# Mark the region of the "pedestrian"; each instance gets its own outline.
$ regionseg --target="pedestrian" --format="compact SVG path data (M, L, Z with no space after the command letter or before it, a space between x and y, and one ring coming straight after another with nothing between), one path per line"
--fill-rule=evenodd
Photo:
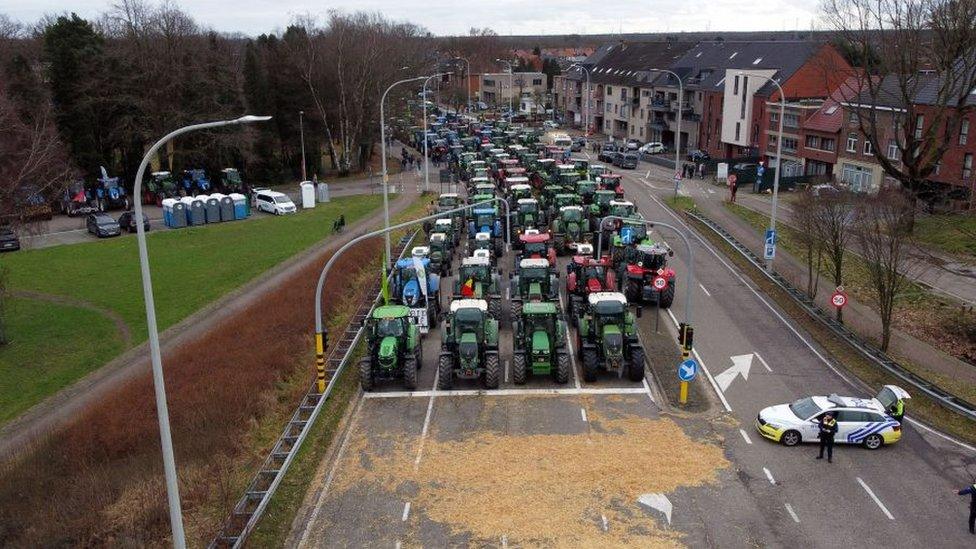
M346 224L345 217L344 219L344 214L340 214L339 220L339 224L340 228L344 228Z
M816 459L823 459L824 451L826 449L828 463L832 463L832 454L835 435L838 429L836 419L834 419L832 412L827 412L820 421L818 438L820 439L819 450L819 454Z
M401 158L401 171L405 171L407 166L407 159L404 157L405 158Z
M893 419L894 419L901 424L904 416L904 400L900 398L894 402L890 408L889 412Z
M968 522L969 530L970 534L976 535L976 531L974 531L974 527L976 527L976 481L975 479L971 485L958 491L958 495L962 496L969 495L971 496L970 505L970 510Z
M737 175L733 173L728 175L728 181L730 196L730 203L736 203L736 196L738 183L737 180Z
M698 166L698 173L699 179L700 179L704 180L704 175L705 167L704 163L699 163Z

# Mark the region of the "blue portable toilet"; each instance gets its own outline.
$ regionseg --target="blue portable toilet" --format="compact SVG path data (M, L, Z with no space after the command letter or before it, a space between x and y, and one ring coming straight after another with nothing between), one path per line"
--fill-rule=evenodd
M209 196L218 201L220 221L224 222L228 221L232 221L235 219L234 212L234 204L232 199L227 195L220 193L214 193Z
M231 193L229 196L233 202L234 214L234 219L237 220L246 219L249 215L249 203L245 195L238 193Z
M220 212L220 207L219 198L207 195L198 195L198 198L204 202L204 208L205 218L207 223L217 223L221 221Z
M167 198L162 200L163 217L164 225L171 228L173 227L172 222L172 207L176 200L171 198Z

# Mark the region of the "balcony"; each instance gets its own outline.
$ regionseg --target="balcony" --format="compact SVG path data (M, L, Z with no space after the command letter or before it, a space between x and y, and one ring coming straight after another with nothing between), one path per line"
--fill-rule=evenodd
M650 101L650 106L652 110L659 111L667 111L670 107L669 102L665 99L659 99L655 98Z

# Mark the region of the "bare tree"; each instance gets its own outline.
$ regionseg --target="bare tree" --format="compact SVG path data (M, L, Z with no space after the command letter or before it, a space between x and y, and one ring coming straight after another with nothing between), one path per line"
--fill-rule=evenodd
M865 197L858 205L856 216L856 237L869 274L869 278L881 321L881 350L887 350L890 342L892 321L898 298L910 287L910 277L917 275L922 261L912 261L909 255L913 247L911 233L911 201L901 192L891 191L870 197Z
M807 268L807 295L814 299L817 294L824 248L824 241L819 237L817 221L818 197L814 196L812 191L808 187L800 196L793 208L792 219L797 229L796 233L797 241L804 251Z
M846 192L823 193L810 203L812 209L810 223L813 233L826 254L831 270L834 287L843 287L843 270L848 244L852 236L851 227L851 221L853 214L853 194ZM843 321L842 309L838 308L836 315L838 321Z
M844 104L857 128L871 144L874 157L888 176L900 182L911 203L920 199L932 205L944 195L929 180L958 133L961 121L976 105L971 92L976 86L976 0L825 0L824 7L826 18L837 34L838 41L858 67L853 73L855 97Z

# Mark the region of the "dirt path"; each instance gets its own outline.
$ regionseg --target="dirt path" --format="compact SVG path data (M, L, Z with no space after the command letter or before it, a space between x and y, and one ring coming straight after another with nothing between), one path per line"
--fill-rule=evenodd
M87 406L120 385L149 371L148 346L146 342L127 351L102 367L39 403L0 429L0 463L17 456L31 442L54 431ZM319 262L341 246L367 230L375 228L382 223L382 210L377 210L374 214L348 226L342 234L330 236L262 274L253 280L201 309L160 334L161 347L164 358L168 350L184 344L206 333L212 328L243 310L254 300L312 263ZM416 198L415 185L404 185L402 191L390 200L391 217L405 209ZM111 317L115 313L87 306ZM64 303L81 306L83 302L76 303L68 297ZM50 296L60 300L60 296Z

